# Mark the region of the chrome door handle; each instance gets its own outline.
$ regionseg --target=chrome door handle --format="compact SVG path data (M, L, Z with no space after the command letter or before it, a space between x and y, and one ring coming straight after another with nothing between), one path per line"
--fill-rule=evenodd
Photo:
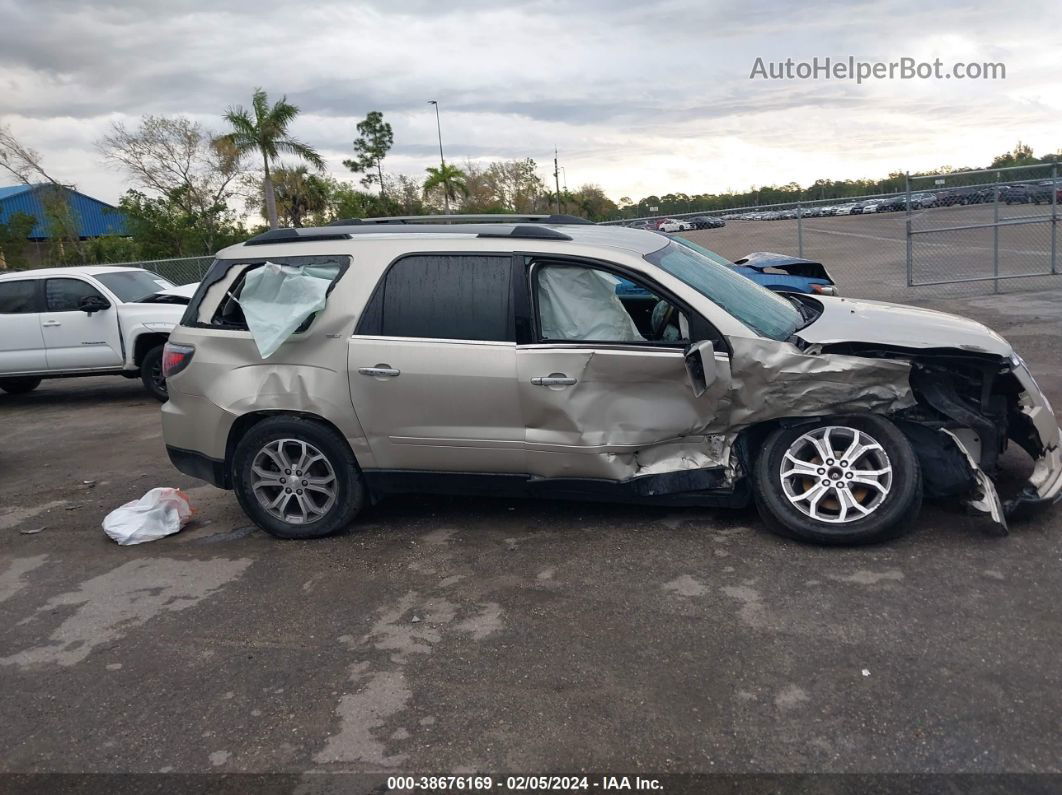
M559 375L544 376L533 377L529 380L533 385L544 386L570 386L578 383L576 378Z
M384 366L378 366L374 367L363 367L358 369L358 372L363 375L380 378L395 377L400 376L400 370Z
M42 321L41 325L47 327L57 327L62 325L59 321L51 320Z

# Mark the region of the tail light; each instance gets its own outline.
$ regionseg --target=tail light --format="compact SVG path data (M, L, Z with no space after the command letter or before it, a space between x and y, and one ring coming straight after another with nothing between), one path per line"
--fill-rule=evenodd
M194 353L194 346L167 342L164 347L162 359L162 373L164 378L169 378L185 369L191 361Z
M832 296L836 296L840 294L835 286L831 285L811 284L812 291L817 294Z

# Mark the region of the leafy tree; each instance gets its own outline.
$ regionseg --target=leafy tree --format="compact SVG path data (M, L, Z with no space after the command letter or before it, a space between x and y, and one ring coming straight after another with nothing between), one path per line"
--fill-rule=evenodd
M36 216L21 212L13 212L0 226L0 269L5 267L15 269L26 268L29 264L29 243L28 238L37 222Z
M182 117L164 117L147 115L134 130L118 122L114 123L109 133L97 142L97 147L107 161L122 170L135 187L157 197L164 196L181 203L185 215L199 219L207 249L216 250L213 240L232 222L229 216L229 202L235 196L244 164L243 155L230 143L216 137L196 122Z
M288 225L300 228L309 218L323 214L328 207L331 187L324 177L309 173L307 166L277 168L273 175L274 188L278 218Z
M423 184L423 192L425 196L440 192L452 204L456 203L458 194L467 195L468 189L463 171L455 166L442 163L439 167L428 167L426 171L428 175Z
M43 205L53 257L63 262L83 259L84 254L79 234L80 226L69 200L72 187L61 183L44 168L42 159L38 153L18 140L7 126L0 124L0 168L12 175L23 184L38 187L37 197Z
M1032 148L1018 140L1013 150L995 157L992 161L990 168L998 168L1031 165L1040 162L1034 155Z
M139 258L161 258L210 255L218 249L239 241L247 236L247 231L227 211L214 229L206 232L199 216L186 210L187 202L179 190L160 196L149 196L137 190L128 190L119 203L119 209L125 215L127 230L139 249Z
M381 195L385 194L385 183L381 164L393 144L393 134L391 125L383 120L383 114L378 111L370 111L364 120L355 126L360 136L352 142L356 158L343 160L343 164L353 172L366 174L361 181L363 186L370 187L374 182L379 184Z
M266 91L256 87L252 99L252 106L250 111L240 106L230 107L224 117L233 130L219 138L223 145L231 146L234 152L240 154L255 152L261 156L263 165L263 191L268 221L271 229L278 227L275 197L270 167L282 153L292 154L319 169L324 167L324 161L313 148L290 135L287 129L300 111L297 107L287 102L285 95L270 107Z
M544 184L537 173L537 165L533 159L527 158L522 160L500 161L493 162L487 167L486 176L495 200L504 212L521 213L532 213L547 209L547 196Z

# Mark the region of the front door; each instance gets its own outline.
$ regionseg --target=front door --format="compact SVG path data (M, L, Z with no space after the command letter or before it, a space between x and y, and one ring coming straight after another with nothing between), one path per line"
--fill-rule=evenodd
M393 264L379 284L349 343L348 372L353 408L369 442L377 469L504 474L524 473L522 413L518 396L511 283L512 257L506 256L431 254L407 256Z
M659 294L652 286L597 265L545 261L533 262L528 280L532 294L534 340L515 349L524 417L529 473L545 477L626 479L635 476L715 466L719 455L704 430L720 411L729 369L720 361L719 378L699 396L691 384L683 354L691 342L691 312Z
M46 367L45 346L40 325L39 284L36 279L0 280L0 376L11 374L44 371Z
M70 371L120 367L123 362L120 331L116 307L112 299L104 297L94 285L79 277L48 278L45 282L45 310L41 316L41 327L46 347L47 363L50 370ZM82 299L92 297L109 302L109 308L89 314L79 308Z

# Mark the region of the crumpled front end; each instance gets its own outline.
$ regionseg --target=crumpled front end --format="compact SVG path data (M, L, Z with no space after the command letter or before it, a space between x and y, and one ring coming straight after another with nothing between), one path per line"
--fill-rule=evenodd
M965 472L945 483L944 488L950 488L965 476L967 481L964 491L966 504L976 512L988 516L1006 533L1008 517L1037 506L1051 505L1062 496L1062 435L1049 402L1020 358L1011 355L995 373L984 367L980 401L972 399L971 381L962 370L925 365L916 368L913 374L913 385L922 407L930 407L950 421L937 428L961 456ZM1034 461L1033 471L1027 483L1016 496L1002 501L996 486L997 460L1011 440L1023 448ZM927 461L923 458L924 477L931 493L934 478L941 482L941 460ZM927 445L909 433L917 451L924 457ZM927 426L924 418L912 418Z
M1023 434L1018 440L1033 457L1035 462L1033 472L1026 486L1018 496L1007 502L1005 508L1010 512L1038 504L1051 504L1057 501L1062 493L1062 434L1049 401L1039 388L1024 362L1014 356L1014 375L1023 390L1019 396L1018 410L1024 421L1019 424Z

